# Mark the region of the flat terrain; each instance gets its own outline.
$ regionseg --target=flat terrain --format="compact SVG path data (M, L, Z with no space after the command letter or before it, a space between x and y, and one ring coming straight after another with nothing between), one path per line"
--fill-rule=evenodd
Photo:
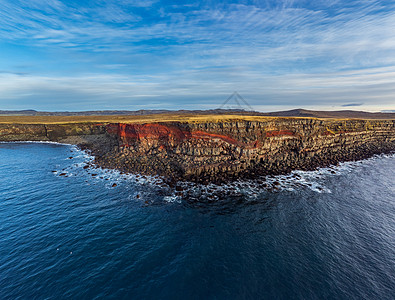
M107 115L91 116L0 116L0 124L54 124L77 123L145 123L168 122L186 122L190 123L213 122L223 122L229 120L239 120L258 121L272 119L277 119L280 117L254 116L232 115L219 115L211 114L205 115L183 114L155 114L151 115L142 115L138 116L134 115L129 116L127 115L113 115L105 116Z
M253 111L227 110L216 109L218 110L196 110L192 111L184 110L174 111L152 110L128 111L96 111L74 112L41 112L32 110L22 111L4 111L0 110L0 123L37 124L53 124L76 123L115 123L120 122L125 123L158 122L214 122L230 120L249 120L253 121L266 120L276 118L303 118L344 120L345 119L363 119L374 120L395 119L395 113L375 113L360 111L343 110L341 111L316 111L301 109L296 109L287 111L271 112L266 113Z
M106 115L100 112L95 115L88 111L86 115L79 113L76 115L49 115L54 113L48 113L45 115L9 115L0 113L0 124L54 124L77 123L144 123L167 122L186 122L190 123L213 122L221 122L233 120L262 121L270 119L287 118L333 119L337 120L352 119L395 119L395 113L373 113L358 111L311 111L299 109L295 110L269 113L252 112L234 113L236 112L220 113L213 111L180 111L159 113L152 111L149 113L136 114L136 112L114 114L110 113Z
M149 110L127 111L116 110L94 111L83 111L71 112L67 111L55 112L28 110L10 111L12 110L0 110L0 116L5 116L9 117L14 116L37 116L46 117L50 116L89 117L95 118L99 116L104 117L112 117L116 118L121 117L128 117L135 116L139 117L149 115L165 115L178 116L185 115L187 118L201 116L215 115L234 116L252 116L275 117L296 117L321 118L344 119L395 119L395 112L373 112L346 110L334 111L318 111L302 109L295 109L286 111L268 112L249 111L237 109L214 109L210 110L179 110L175 111L163 110Z

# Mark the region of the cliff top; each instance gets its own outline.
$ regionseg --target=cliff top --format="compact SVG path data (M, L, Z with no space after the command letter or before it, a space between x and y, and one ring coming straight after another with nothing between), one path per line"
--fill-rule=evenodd
M214 114L188 114L165 113L161 114L141 115L106 115L70 116L0 116L0 124L56 124L79 123L147 123L170 122L200 123L207 122L222 122L239 120L252 121L266 121L272 119L317 119L316 117L298 116L273 116L251 115ZM334 119L350 119L348 118L331 118Z
M5 124L54 124L77 123L146 123L169 122L184 122L188 123L213 122L236 120L246 120L255 121L271 119L275 119L279 117L255 116L229 115L203 114L170 114L166 113L164 114L142 115L115 115L81 116L0 116L0 123Z
M323 118L348 119L348 118L361 119L395 119L395 111L370 112L349 110L329 111L320 111L303 109L299 108L285 111L268 112L248 111L240 109L222 109L200 110L179 110L175 111L167 110L138 110L134 111L122 110L71 111L60 111L56 112L29 110L0 110L0 116L43 116L67 116L71 117L88 116L92 117L99 116L103 117L132 116L138 116L159 114L174 115L191 115L195 116L202 115L233 115L254 116L277 117L300 117Z

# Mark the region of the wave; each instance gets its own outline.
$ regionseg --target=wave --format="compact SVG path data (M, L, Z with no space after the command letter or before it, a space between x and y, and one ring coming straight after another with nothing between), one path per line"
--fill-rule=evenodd
M0 144L34 144L53 144L67 146L73 146L75 145L69 144L56 142L50 141L0 141Z
M176 187L168 185L163 177L138 174L129 174L121 172L117 170L100 168L94 165L94 157L88 151L79 149L75 146L67 145L73 153L73 163L61 170L57 170L53 173L57 176L71 177L69 176L84 176L88 184L103 184L109 189L121 187L132 190L129 199L136 199L145 201L159 198L168 203L180 203L184 200L193 201L214 201L229 197L242 197L248 200L255 199L265 193L277 193L282 192L295 193L306 189L316 193L332 193L327 183L329 177L340 176L352 172L361 165L373 164L379 159L388 158L392 159L395 158L395 153L389 154L376 155L370 158L362 160L349 162L342 162L337 165L319 169L312 171L304 171L296 170L286 175L268 176L264 176L246 180L242 179L224 184L210 184L206 185L188 182L178 182Z

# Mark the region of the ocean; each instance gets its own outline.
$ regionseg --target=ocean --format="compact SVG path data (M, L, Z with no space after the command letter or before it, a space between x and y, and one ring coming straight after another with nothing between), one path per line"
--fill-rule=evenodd
M162 186L161 178L125 174L87 167L92 157L73 146L47 143L1 143L0 148L0 299L289 299L395 299L395 155L380 155L364 161L344 163L310 172L297 171L288 175L236 182L222 186L184 185L179 193Z

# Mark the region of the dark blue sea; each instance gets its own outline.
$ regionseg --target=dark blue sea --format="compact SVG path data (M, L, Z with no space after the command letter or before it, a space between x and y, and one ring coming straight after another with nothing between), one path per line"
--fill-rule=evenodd
M287 299L395 299L395 155L379 156L359 162L346 163L312 172L294 172L287 176L269 177L255 181L240 181L224 186L184 186L183 197L162 185L160 178L144 177L85 167L93 158L72 146L53 144L27 143L2 143L0 147L0 299Z

